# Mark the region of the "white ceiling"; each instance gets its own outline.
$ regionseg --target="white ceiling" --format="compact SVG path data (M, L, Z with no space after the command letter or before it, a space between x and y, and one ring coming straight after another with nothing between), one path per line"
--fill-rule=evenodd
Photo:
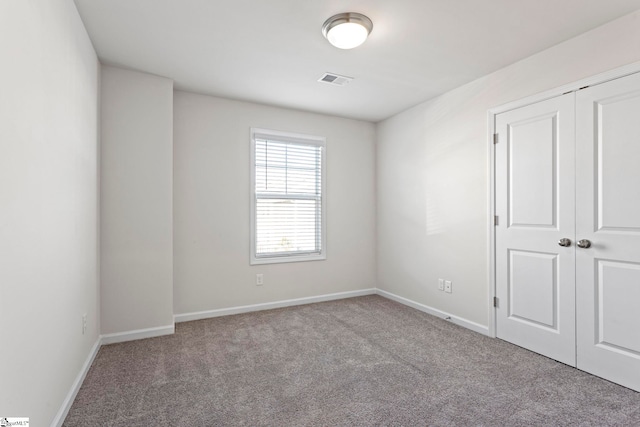
M105 63L143 71L172 78L178 89L371 121L378 121L595 27L640 8L639 0L295 0L75 0L82 18L100 59ZM321 26L329 16L346 11L363 13L372 19L374 26L370 39L358 48L345 51L333 47L321 35ZM316 82L325 71L355 77L354 81L342 87Z

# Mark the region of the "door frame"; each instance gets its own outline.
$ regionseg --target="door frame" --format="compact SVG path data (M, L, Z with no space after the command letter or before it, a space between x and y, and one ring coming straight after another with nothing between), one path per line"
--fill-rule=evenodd
M488 247L488 292L489 298L487 302L489 307L488 334L491 338L496 338L496 308L493 303L496 292L496 279L495 228L494 224L495 208L495 149L493 140L495 131L495 120L497 115L512 110L562 95L568 93L640 72L640 61L626 65L561 86L489 109L487 113L487 140L489 181L488 196L488 218L487 225Z

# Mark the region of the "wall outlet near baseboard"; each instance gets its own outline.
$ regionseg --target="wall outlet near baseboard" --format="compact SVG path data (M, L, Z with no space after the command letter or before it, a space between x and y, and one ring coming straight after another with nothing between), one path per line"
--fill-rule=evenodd
M444 291L448 293L452 293L452 282L448 280L446 280L444 284Z
M264 282L263 278L263 274L259 273L261 274L256 274L256 286L262 286Z
M440 291L444 291L444 279L438 279L438 288Z
M86 333L87 325L87 315L85 312L82 317L82 333L83 335Z

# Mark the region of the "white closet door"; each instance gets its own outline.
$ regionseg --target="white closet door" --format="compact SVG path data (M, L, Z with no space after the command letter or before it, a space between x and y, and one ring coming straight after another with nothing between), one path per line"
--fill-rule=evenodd
M640 391L640 75L633 75L579 91L576 96L577 142L577 238L591 241L591 248L576 248L578 368Z
M496 117L496 130L500 138L495 150L496 180L496 213L499 217L499 224L496 228L496 288L499 301L497 312L497 336L513 343L575 367L575 254L573 246L559 246L559 240L565 238L573 240L575 232L575 155L574 94L572 93L501 114Z

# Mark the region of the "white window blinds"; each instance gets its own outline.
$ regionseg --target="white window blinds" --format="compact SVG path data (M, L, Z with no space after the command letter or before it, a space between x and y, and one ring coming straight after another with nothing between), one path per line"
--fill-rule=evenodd
M323 216L323 186L324 140L293 138L284 134L253 133L254 164L253 225L254 229L253 260L268 259L284 261L314 259L324 255Z

